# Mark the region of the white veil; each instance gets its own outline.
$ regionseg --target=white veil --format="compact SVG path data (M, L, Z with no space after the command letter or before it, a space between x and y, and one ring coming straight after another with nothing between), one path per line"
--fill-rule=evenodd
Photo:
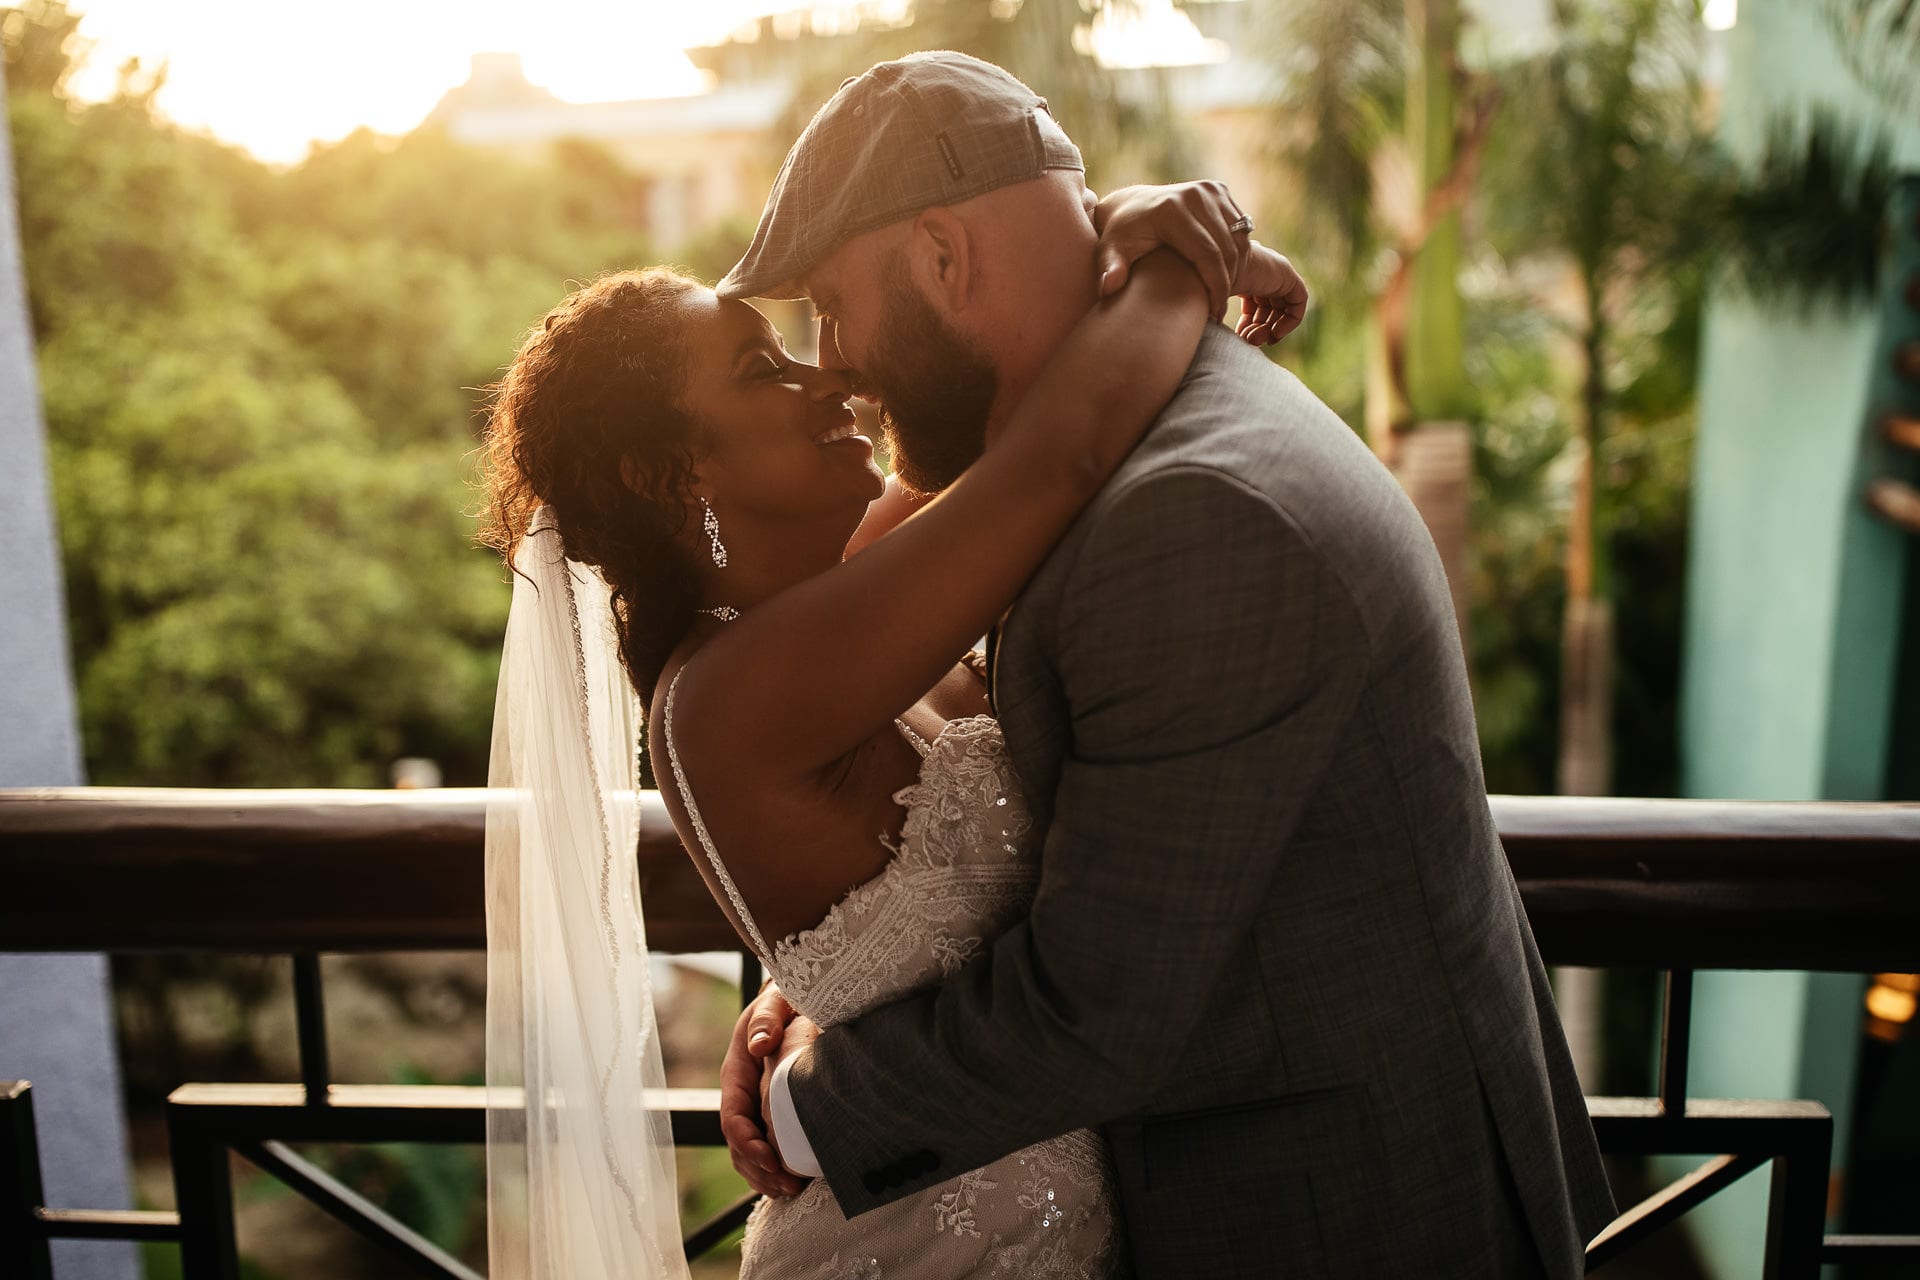
M639 816L636 757L642 726L637 700L619 660L608 587L595 571L565 559L561 536L542 507L519 546L494 719L486 834L488 965L487 1037L489 1273L493 1280L686 1280L669 1114L648 1107L665 1081L651 995L636 857Z

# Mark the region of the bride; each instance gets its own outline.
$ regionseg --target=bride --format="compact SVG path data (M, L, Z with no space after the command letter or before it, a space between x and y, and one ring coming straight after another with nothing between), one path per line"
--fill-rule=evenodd
M972 649L1176 391L1209 317L1208 293L1188 262L1164 250L1140 259L1126 285L1080 322L971 469L937 499L914 504L880 471L847 403L860 389L845 374L794 360L762 314L665 269L612 274L572 293L531 333L497 389L486 436L486 540L515 567L515 593L502 669L489 823L489 1085L510 1089L491 1103L489 1137L491 1274L534 1277L683 1276L666 1117L645 1095L661 1082L634 868L636 699L644 702L646 743L674 822L722 910L799 1010L825 1028L954 970L1026 910L1039 874L1025 813ZM849 1222L823 1180L759 1205L748 1224L741 1275L787 1277L1106 1276L1120 1264L1106 1153L1091 1131L1062 1135ZM1242 264L1232 291L1270 301L1297 282L1284 258L1232 235L1223 195L1214 241L1180 244L1191 258ZM1154 202L1135 196L1122 213L1092 212L1107 239L1160 239ZM946 341L902 281L895 344ZM1293 327L1269 305L1248 307L1241 336L1264 342ZM915 387L915 396L967 398L989 388Z

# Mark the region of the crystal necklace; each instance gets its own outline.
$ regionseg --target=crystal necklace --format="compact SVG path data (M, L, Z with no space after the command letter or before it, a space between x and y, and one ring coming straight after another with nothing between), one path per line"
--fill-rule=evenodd
M713 607L696 609L696 613L713 617L722 622L729 622L735 620L741 616L740 611L731 605L720 605Z

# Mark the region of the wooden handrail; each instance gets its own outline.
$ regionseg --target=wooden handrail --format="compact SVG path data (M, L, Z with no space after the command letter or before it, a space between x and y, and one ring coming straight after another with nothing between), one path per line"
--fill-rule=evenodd
M67 788L0 790L0 950L388 951L484 948L485 789L398 791ZM683 851L658 792L643 792L638 858L650 946L671 952L735 949L740 945Z
M485 791L227 791L79 788L0 791L0 950L315 952L468 949L483 946ZM1492 809L1544 954L1554 963L1661 968L1781 968L1844 971L1920 971L1920 806L1494 797ZM669 952L734 949L740 946L674 834L658 793L643 793L639 863L651 945Z

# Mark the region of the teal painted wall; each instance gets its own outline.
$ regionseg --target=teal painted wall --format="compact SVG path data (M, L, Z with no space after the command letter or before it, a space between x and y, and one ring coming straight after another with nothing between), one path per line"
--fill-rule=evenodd
M1920 631L1914 630L1920 604L1913 587L1920 554L1914 536L1856 503L1848 505L1841 551L1842 577L1836 616L1823 795L1833 799L1890 800L1913 795L1912 759L1920 748L1920 722L1915 719L1916 680L1920 680ZM1920 385L1897 375L1894 356L1901 345L1920 340L1920 308L1905 297L1905 281L1920 281L1920 166L1910 171L1894 195L1892 254L1873 344L1868 357L1869 402L1856 456L1855 492L1883 477L1913 482L1920 477L1920 457L1887 441L1878 426L1890 413L1920 419Z
M1907 541L1866 514L1858 497L1864 477L1880 465L1879 448L1864 431L1877 321L1874 307L1796 315L1722 295L1709 307L1704 335L1681 716L1683 791L1691 796L1775 800L1877 797L1883 784L1896 664ZM1820 1099L1835 1111L1839 1134L1846 1132L1864 981L1856 976L1794 973L1709 973L1697 977L1692 1093L1699 1096ZM1802 0L1741 0L1739 22L1724 38L1728 75L1723 101L1723 139L1738 159L1758 154L1771 112L1823 101L1890 129L1904 164L1920 169L1920 122L1897 121L1857 84L1838 58L1818 5ZM1763 1170L1693 1213L1688 1224L1716 1280L1760 1277L1768 1179Z
M1839 597L1839 547L1848 508L1854 506L1855 443L1863 418L1870 315L1801 319L1763 314L1743 300L1719 300L1708 311L1704 341L1699 432L1696 446L1681 721L1683 790L1690 796L1782 800L1815 798L1821 793L1836 604Z
M1703 342L1682 714L1683 791L1699 797L1808 800L1829 793L1829 726L1843 570L1842 546L1865 519L1857 499L1875 309L1791 314L1723 294L1708 309ZM1723 99L1723 141L1738 159L1757 156L1770 113L1820 101L1887 128L1905 165L1920 169L1920 120L1898 120L1858 85L1840 61L1818 5L1804 0L1742 0L1738 24L1723 36L1728 67ZM1866 574L1897 599L1899 538L1875 526L1871 549L1883 559Z

